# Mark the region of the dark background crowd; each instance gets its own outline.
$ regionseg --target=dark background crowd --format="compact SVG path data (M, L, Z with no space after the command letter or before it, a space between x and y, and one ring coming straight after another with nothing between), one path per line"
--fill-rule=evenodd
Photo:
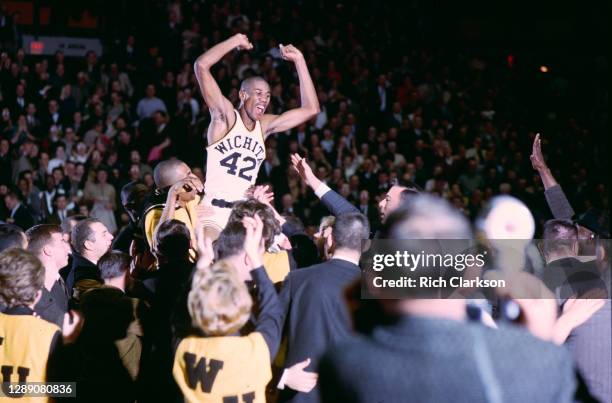
M61 28L62 20L84 12L97 17L105 54L88 53L84 58L67 58L60 52L48 57L28 55L20 46L25 27L3 5L0 74L2 115L0 125L0 193L5 200L0 207L0 219L9 217L17 199L30 210L20 215L21 226L53 221L53 215L80 213L101 218L114 233L127 221L118 199L122 185L135 179L152 186L151 168L160 160L174 156L188 163L197 175L205 177L205 134L210 118L199 92L192 68L195 59L213 45L239 31L247 34L254 45L253 51L232 53L212 70L223 92L236 105L239 81L252 75L262 75L270 84L273 98L267 113L277 113L299 105L299 91L292 64L281 61L277 45L291 43L303 51L319 96L322 112L305 125L267 139L267 157L259 175L259 183L272 183L277 209L316 227L325 212L312 192L307 191L289 167L288 155L295 151L307 157L317 176L360 208L376 226L378 215L376 204L396 177L410 181L427 191L445 197L472 218L494 194L512 194L527 203L540 223L550 216L541 196L542 185L528 158L535 133L542 132L543 146L551 169L577 211L608 208L605 141L607 122L607 61L593 39L604 30L596 11L571 6L499 9L495 20L475 4L459 13L456 5L439 14L434 6L415 1L399 5L370 2L212 2L162 1L76 5L71 16L58 11L43 32ZM574 34L570 27L585 26Z

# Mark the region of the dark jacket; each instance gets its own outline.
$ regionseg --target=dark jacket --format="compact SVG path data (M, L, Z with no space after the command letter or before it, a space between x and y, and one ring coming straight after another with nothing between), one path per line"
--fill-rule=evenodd
M84 325L78 340L75 344L74 348L77 359L73 365L74 380L79 383L79 401L104 401L133 402L136 398L138 378L141 366L141 357L143 353L143 325L146 321L147 309L144 303L128 296L120 289L108 286L102 286L85 292L81 297L81 306L84 317ZM103 385L114 385L111 389Z
M354 205L349 202L339 194L332 190L330 190L321 196L321 201L328 210L335 216L342 214L356 212L360 212Z
M98 267L93 263L79 254L73 252L73 261L72 266L66 281L66 287L69 293L73 292L76 283L82 280L94 280L102 283Z
M571 219L575 214L567 198L562 189L559 185L555 185L545 190L545 197L553 215L557 219Z
M351 333L351 325L348 311L344 301L344 290L360 276L360 270L358 266L348 261L337 259L332 259L324 263L290 272L283 285L280 296L281 303L284 308L288 348L285 366L287 368L308 358L312 361L306 371L316 371L320 357L331 345L348 338ZM280 395L280 401L305 402L319 402L318 390L316 386L310 393L297 393L286 388Z
M33 216L25 204L21 204L15 212L13 216L14 224L21 228L25 231L27 230L35 224L35 221Z
M69 299L64 287L59 281L56 281L50 291L43 287L42 290L42 294L40 299L34 307L34 311L38 316L47 321L55 324L60 328L62 328L65 313L68 312L68 301Z
M553 344L535 338L522 329L501 328L496 330L477 324L430 318L404 317L394 324L377 328L371 337L355 337L330 349L321 361L319 379L323 402L400 402L409 401L422 403L433 402L451 402L560 403L572 401L577 384L572 367L572 361L566 350Z

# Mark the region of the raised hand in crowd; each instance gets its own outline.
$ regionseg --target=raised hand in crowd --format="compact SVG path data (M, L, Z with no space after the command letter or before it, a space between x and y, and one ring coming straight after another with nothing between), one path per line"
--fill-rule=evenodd
M273 204L274 198L274 193L270 189L269 185L258 185L250 188L247 191L245 196L256 200L270 207L274 213L275 217L279 222L281 226L287 221L276 209Z
M530 158L532 166L539 174L542 180L545 190L553 186L558 185L545 161L541 148L541 140L539 132L535 137Z
M291 154L291 162L292 166L297 172L306 185L310 187L314 190L322 183L320 179L316 177L308 163L307 164L306 158L302 158L297 154Z
M244 248L246 255L250 262L251 267L254 269L263 266L264 241L262 237L263 227L263 222L259 216L256 214L252 217L243 217L242 222L246 231L246 235L244 243Z

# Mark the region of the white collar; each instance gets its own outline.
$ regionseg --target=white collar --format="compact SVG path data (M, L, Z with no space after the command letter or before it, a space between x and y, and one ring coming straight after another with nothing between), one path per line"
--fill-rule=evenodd
M347 261L354 264L358 266L359 264L359 260L355 260L353 257L348 254L344 253L341 251L335 251L331 258L333 259L337 259Z

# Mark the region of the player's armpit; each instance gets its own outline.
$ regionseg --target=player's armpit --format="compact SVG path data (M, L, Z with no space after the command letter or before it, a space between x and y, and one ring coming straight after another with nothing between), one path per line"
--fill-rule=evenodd
M207 133L207 140L209 146L223 139L235 124L236 118L233 109L230 111L232 120L224 114L219 112L211 112L211 121Z

